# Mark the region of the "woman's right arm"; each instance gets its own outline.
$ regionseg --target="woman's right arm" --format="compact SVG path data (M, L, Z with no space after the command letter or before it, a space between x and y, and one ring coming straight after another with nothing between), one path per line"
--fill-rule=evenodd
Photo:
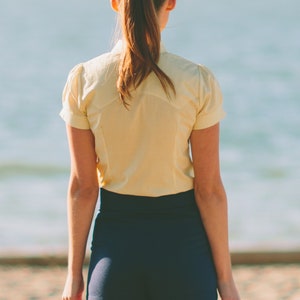
M193 163L195 176L194 183L195 197L204 225L210 244L216 270L218 282L218 290L222 300L240 300L239 296L233 280L228 240L227 200L220 174L219 157L219 124L208 128L193 131L190 138L191 142Z
M68 273L62 298L64 300L81 300L84 287L82 271L86 248L87 240L92 220L94 215L95 207L98 198L99 188L97 176L97 170L96 166L97 158L95 152L95 147L94 136L90 130L77 129L67 125L67 133L68 137L71 161L71 166L70 179L68 193L68 220L69 242L68 265Z

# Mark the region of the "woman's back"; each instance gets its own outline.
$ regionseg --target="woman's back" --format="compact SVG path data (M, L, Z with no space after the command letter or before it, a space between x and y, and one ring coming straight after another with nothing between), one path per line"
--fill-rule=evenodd
M122 46L120 41L112 51L85 63L77 66L71 71L64 93L64 109L62 113L64 118L70 119L71 125L80 129L91 129L95 137L96 151L99 161L98 166L101 184L106 189L118 193L151 196L157 196L176 193L193 189L193 169L189 154L189 138L192 130L208 127L216 123L223 117L222 100L218 85L210 71L185 59L167 52L162 44L158 66L171 78L177 93L167 96L155 73L151 73L136 89L131 91L131 98L126 109L120 100L116 85L117 72Z

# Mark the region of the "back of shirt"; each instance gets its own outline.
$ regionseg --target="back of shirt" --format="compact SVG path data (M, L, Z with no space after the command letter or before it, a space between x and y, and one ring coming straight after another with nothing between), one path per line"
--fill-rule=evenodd
M189 138L192 130L207 128L219 122L224 115L222 107L222 98L218 84L212 74L208 69L165 51L162 45L160 59L158 65L171 78L176 90L176 95L167 96L155 74L150 74L146 79L137 89L132 91L132 99L128 100L129 105L127 110L120 100L116 86L121 48L118 44L113 51L77 66L71 71L63 94L63 108L61 114L62 118L71 126L81 129L91 129L95 137L96 151L99 161L98 165L100 184L103 188L117 193L148 196L158 196L177 193L193 189L193 167L189 152Z

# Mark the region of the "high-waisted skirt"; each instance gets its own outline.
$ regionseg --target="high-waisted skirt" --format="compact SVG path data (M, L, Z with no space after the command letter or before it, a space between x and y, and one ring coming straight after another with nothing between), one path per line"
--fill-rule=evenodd
M158 197L147 197L118 194L101 189L101 206L95 221L92 244L92 250L88 276L87 293L87 300L217 300L216 274L208 241L195 200L193 190L177 194Z

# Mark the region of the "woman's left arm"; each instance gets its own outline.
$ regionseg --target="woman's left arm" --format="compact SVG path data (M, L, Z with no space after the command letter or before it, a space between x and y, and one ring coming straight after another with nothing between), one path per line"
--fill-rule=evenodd
M235 286L232 274L230 252L229 253L228 232L227 199L220 174L219 155L219 124L207 128L193 131L190 138L191 142L193 162L195 175L194 183L195 197L206 231L210 243L218 280L218 289L222 300L239 300L239 296Z
M99 188L97 174L97 157L95 151L95 143L93 133L89 130L77 129L67 125L67 131L71 162L71 167L68 194L68 222L69 240L68 263L68 274L64 290L62 299L67 300L81 300L84 287L82 273L82 269L86 250L86 246L92 220L94 215L95 207L98 198Z

